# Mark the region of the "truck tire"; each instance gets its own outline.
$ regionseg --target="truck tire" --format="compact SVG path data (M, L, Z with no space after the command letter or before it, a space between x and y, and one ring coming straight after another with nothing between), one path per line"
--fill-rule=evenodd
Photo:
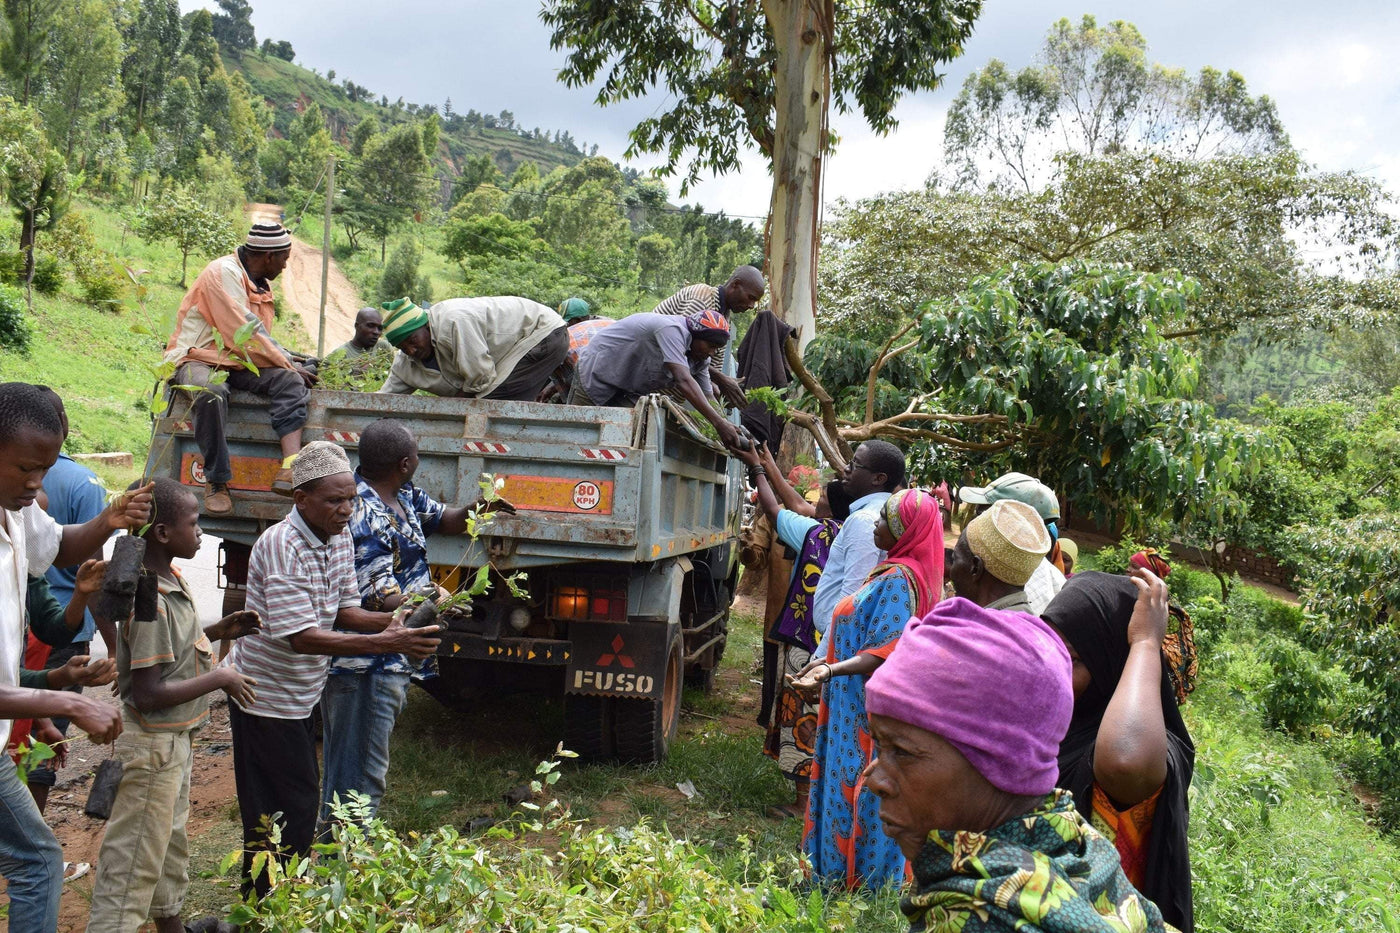
M684 676L680 634L678 630L670 645L662 696L659 700L617 698L614 703L616 753L619 759L627 762L646 763L662 761L666 756L678 730Z
M614 699L610 697L564 694L564 735L563 742L565 749L574 752L584 761L599 761L611 759L615 756L614 735Z

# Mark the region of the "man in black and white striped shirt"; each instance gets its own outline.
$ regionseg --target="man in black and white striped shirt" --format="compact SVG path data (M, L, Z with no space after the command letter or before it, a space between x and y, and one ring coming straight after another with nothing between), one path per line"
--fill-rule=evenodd
M715 311L729 320L733 314L752 310L766 291L766 282L760 270L750 265L743 265L736 268L724 286L718 287L703 284L687 285L663 301L653 311L659 314L692 316L707 311ZM722 373L717 362L711 364L710 375L711 382L731 405L741 409L748 404L744 391L736 380Z

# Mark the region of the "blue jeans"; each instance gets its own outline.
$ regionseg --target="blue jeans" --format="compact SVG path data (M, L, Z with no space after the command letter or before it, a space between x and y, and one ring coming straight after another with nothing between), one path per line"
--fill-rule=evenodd
M389 741L396 719L404 707L411 675L404 673L334 673L329 676L322 697L324 724L323 758L324 766L321 819L324 824L329 818L332 796L338 793L344 802L348 791L357 791L369 797L372 809L377 810L384 791L389 762Z
M40 814L28 789L19 779L14 763L8 754L0 754L0 872L8 881L9 933L54 933L57 926L62 887L63 855L60 845Z

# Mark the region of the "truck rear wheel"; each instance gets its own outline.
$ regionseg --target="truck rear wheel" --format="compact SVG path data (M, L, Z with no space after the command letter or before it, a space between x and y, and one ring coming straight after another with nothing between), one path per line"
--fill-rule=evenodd
M615 756L614 735L614 698L566 693L564 697L564 748L578 754L582 760L591 761L607 760Z
M662 697L658 700L644 699L614 699L616 754L623 761L644 763L660 761L665 758L678 730L684 675L680 635L678 631L669 646Z

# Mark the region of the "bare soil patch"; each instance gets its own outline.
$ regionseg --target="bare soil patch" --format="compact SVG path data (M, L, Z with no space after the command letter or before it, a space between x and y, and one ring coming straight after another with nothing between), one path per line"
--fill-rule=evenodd
M291 255L287 267L279 278L278 286L287 307L297 315L308 337L308 344L314 351L318 337L322 251L293 236ZM363 305L358 291L332 259L329 266L327 288L325 349L326 353L349 340L353 333L355 315ZM278 222L283 210L276 204L250 203L248 209L252 222Z

